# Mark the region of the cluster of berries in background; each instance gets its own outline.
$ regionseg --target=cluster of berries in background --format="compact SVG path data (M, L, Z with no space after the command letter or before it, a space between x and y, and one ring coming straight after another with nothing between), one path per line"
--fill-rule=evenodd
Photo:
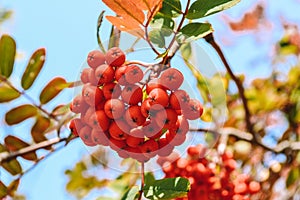
M163 171L165 174L166 178L177 177L179 176L188 178L191 184L191 188L187 198L179 198L176 200L188 200L186 199L195 200L246 200L255 199L254 195L260 191L260 184L257 182L250 179L249 175L239 173L236 169L237 162L233 158L233 154L229 152L226 152L217 159L217 162L204 157L206 153L206 148L201 145L189 147L187 151L189 157L185 158L180 158L176 153L172 153L169 157L160 157L157 161L162 167Z
M72 120L69 127L75 136L79 136L86 145L91 146L101 145L105 146L109 146L118 153L120 157L125 158L131 157L141 162L145 162L156 155L165 156L169 155L173 150L175 146L181 145L186 139L186 134L189 129L189 124L188 120L194 120L199 119L203 112L203 108L200 102L196 99L190 98L188 93L180 88L184 80L182 73L173 67L162 71L158 77L149 79L139 65L126 62L126 56L119 47L113 47L104 54L97 50L91 51L87 57L87 63L89 67L83 69L80 77L83 84L82 90L80 94L74 98L70 106L71 111L81 116Z

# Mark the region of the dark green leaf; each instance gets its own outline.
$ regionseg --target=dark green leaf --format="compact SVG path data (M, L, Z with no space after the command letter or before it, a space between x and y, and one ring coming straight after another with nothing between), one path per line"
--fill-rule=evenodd
M154 177L153 173L149 172L145 174L145 184L151 184L155 181L155 177Z
M194 22L196 23L190 23L184 26L180 31L181 34L178 37L180 43L183 41L189 40L187 41L193 40L197 40L195 39L201 38L207 35L213 31L211 24L207 23L200 23Z
M15 180L11 182L7 188L7 192L10 196L14 196L14 195L18 188L20 181L19 177L18 179Z
M29 144L14 136L9 135L9 136L6 137L4 141L6 146L9 151L16 151L29 146ZM22 157L27 160L31 160L32 161L37 160L37 156L35 152L31 152L29 153L23 154Z
M2 35L1 39L0 40L0 75L2 75L8 78L11 74L13 70L14 63L16 54L16 44L13 38L8 35Z
M30 88L44 65L46 52L44 48L43 48L36 50L31 57L27 65L25 72L24 72L22 77L21 82L22 87L26 90Z
M186 17L188 19L196 19L211 15L213 14L229 8L237 4L241 0L196 0L191 6L188 11L188 13Z
M8 84L2 83L0 85L0 103L7 102L8 102L17 98L20 97L20 93L7 85Z
M47 139L44 135L45 131L50 127L50 119L42 116L38 116L36 119L36 121L31 130L31 134L34 141L34 142L38 143L47 140Z
M153 29L155 30L151 30L149 33L149 37L151 42L155 44L158 44L156 45L160 48L163 48L165 45L165 39L161 31L157 29Z
M169 8L166 10L171 10L172 12L172 17L175 17L182 12L181 10L182 8L180 0L164 0L163 3L162 11L165 8ZM175 14L176 13L178 14Z
M190 189L190 184L188 180L189 179L178 177L176 178L169 178L158 180L156 180L149 184L146 184L143 189L144 193L144 196L149 199L156 200L160 199L161 200L166 199L170 199L186 197L188 192Z
M27 119L36 115L37 113L37 108L32 105L28 104L25 104L12 109L13 110L8 111L5 116L5 120L8 125L14 125L19 123Z
M289 172L286 182L286 186L287 188L291 186L298 180L299 180L300 176L300 169L298 168L294 168Z
M66 81L66 80L60 77L55 77L57 78L52 79L45 87L42 91L40 95L40 101L42 104L46 104L47 103L55 97L65 88L69 87L69 85Z
M7 197L7 187L2 183L4 182L0 181L0 197L1 199L5 197L6 195Z
M3 168L11 174L14 175L20 174L22 171L22 169L20 163L15 159L11 159L11 160L3 162L2 165Z
M139 194L139 188L138 186L134 186L132 187L126 191L126 192L121 199L122 200L134 200L136 199L138 194Z

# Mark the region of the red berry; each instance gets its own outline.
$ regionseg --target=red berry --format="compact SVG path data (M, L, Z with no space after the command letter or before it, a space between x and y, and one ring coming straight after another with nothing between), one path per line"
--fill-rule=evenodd
M126 140L127 145L131 147L135 148L143 144L144 140L144 138L136 137L129 135L128 136Z
M165 138L160 138L158 141L159 146L158 155L164 157L168 156L173 152L174 148L174 146L170 145L168 140Z
M83 99L81 95L77 95L79 96L76 96L73 100L70 105L70 110L75 113L83 113L87 110L89 106L88 105Z
M259 183L255 181L252 181L250 182L248 188L249 186L249 192L253 194L254 193L255 193L259 192L261 188Z
M183 82L184 78L182 73L178 70L173 68L170 68L162 72L160 79L160 84L167 88L167 89L171 90L175 90L179 88Z
M125 79L127 83L132 84L139 82L142 80L144 75L143 72L138 66L134 65L129 65L131 66L128 66L125 72Z
M173 92L172 92L170 96L170 105L173 109L178 110L180 110L186 107L187 107L188 104L190 100L190 98L186 91L182 90L177 90Z
M150 105L153 105L158 104L162 106L162 107L159 108L167 107L169 103L169 98L167 92L165 90L158 88L156 88L154 89L149 93L148 98L150 101L149 100ZM154 106L153 108L155 108Z
M119 48L118 47L114 47L110 49L106 52L105 59L107 63L108 64L115 67L119 67L124 64L124 63L126 59L124 52Z
M118 119L122 117L125 111L125 106L123 102L121 100L117 99L110 99L108 100L107 100L104 106L104 110L107 116L111 119Z
M93 146L97 145L93 142L91 135L92 130L89 126L85 126L82 128L81 129L79 133L79 136L84 143L85 145L89 146Z
M125 78L125 73L127 69L127 66L121 66L123 67L118 67L115 72L115 78L118 82L120 85L126 85L128 84Z
M148 138L152 138L155 139L161 136L162 134L162 127L158 126L155 121L156 120L152 120L148 121L144 124L142 128L143 132Z
M158 88L165 90L167 88L163 87L164 86L160 84L160 80L156 78L151 80L146 84L146 93L149 94L153 89Z
M91 133L91 136L94 143L99 145L108 146L109 144L109 140L106 134L104 134L106 133L95 129L93 129Z
M94 71L93 70L92 68L84 68L81 73L80 80L81 78L82 83L84 83L84 84L89 82L89 75L90 71Z
M105 63L105 55L101 52L97 50L93 50L95 51L91 51L88 55L87 57L87 61L88 65L92 68L95 68Z
M189 130L189 124L187 120L184 116L178 116L176 124L173 130L177 133L176 134L182 135L186 135L186 134Z
M107 116L103 110L99 110L95 112L96 117L100 130L104 132L104 131L108 130L110 122L109 118Z
M159 147L157 142L154 140L151 139L147 141L142 145L141 146L140 148L142 153L147 157L150 158L155 156Z
M91 106L95 106L100 103L100 102L104 100L103 91L97 87L95 86L89 85L91 84L85 84L82 90L82 95L84 100L87 104Z
M183 114L186 118L190 120L194 120L200 118L202 116L203 112L203 107L199 100L194 99L190 99L190 100L187 107L182 109Z
M95 72L95 76L98 81L98 85L103 85L104 83L108 83L113 81L114 80L115 72L112 66L105 64L103 64L96 68Z
M143 95L142 89L136 85L126 85L121 94L122 100L126 103L130 105L136 105L140 102L142 101Z
M118 152L127 147L126 141L124 140L117 140L113 138L110 138L109 143L110 147L114 150Z
M125 115L126 122L132 127L140 126L143 125L146 120L146 118L142 115L141 111L141 107L137 105L132 105L126 110Z
M74 136L78 136L78 134L80 130L84 125L81 120L82 119L76 118L72 120L71 119L69 126L69 128Z
M159 127L162 127L167 129L171 129L175 127L177 120L177 113L172 109L168 108L164 110L160 110L157 114L155 120Z
M117 120L119 121L113 121L110 126L109 128L109 132L111 137L117 140L126 140L126 139L128 135L128 134L125 133L128 132L129 132L129 128L123 121Z
M113 83L105 83L102 88L105 99L118 98L120 96L121 92L121 88L119 84Z

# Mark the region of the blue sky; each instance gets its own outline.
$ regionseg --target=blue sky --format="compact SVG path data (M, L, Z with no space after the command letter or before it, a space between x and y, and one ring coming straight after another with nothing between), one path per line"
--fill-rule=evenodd
M60 76L64 77L69 81L73 81L77 79L82 64L88 52L97 47L96 35L96 25L98 16L101 10L106 9L100 0L79 1L61 0L44 1L32 0L23 1L19 0L0 0L0 5L12 9L14 12L12 19L5 23L0 30L1 33L8 33L14 37L17 43L18 52L24 53L24 59L19 60L16 64L15 69L15 73L12 78L18 80L32 52L38 48L45 47L47 51L46 64L37 80L38 85L44 85L51 79L56 76ZM66 178L64 174L65 169L73 167L74 163L80 159L87 152L83 145L78 141L73 143L60 152L55 154L46 161L42 163L30 173L23 178L21 184L19 192L28 196L28 200L52 199L61 200L73 198L65 193ZM221 15L216 15L207 19L213 23L217 40L227 39L243 41L237 45L225 47L224 51L228 58L235 72L242 73L247 72L250 77L265 76L270 70L264 66L269 66L270 46L272 44L282 36L282 30L278 24L270 31L266 30L262 32L262 38L264 42L258 48L258 44L252 36L248 34L237 36L229 31L223 24ZM296 0L276 0L276 3L269 3L270 9L267 14L271 19L276 19L280 16L284 17L287 21L291 21L299 24L299 16L297 16L300 9L299 1L295 4ZM244 12L244 8L251 8L256 1L244 1L234 8L224 12L234 17L238 17ZM14 133L25 127L16 127L8 128L0 127L1 132L0 140L3 140L3 129L5 134ZM72 97L72 90L59 96L59 100L63 103L68 102ZM104 23L102 30L104 41L109 34L110 30L107 23ZM217 65L221 65L211 49L204 45L212 58L217 60ZM38 90L30 90L29 93L36 96L41 88L37 86ZM0 106L2 111L8 110L8 106ZM4 174L0 174L2 180L8 177ZM50 107L58 103L56 100ZM26 135L19 136L26 139ZM261 60L255 60L258 56Z

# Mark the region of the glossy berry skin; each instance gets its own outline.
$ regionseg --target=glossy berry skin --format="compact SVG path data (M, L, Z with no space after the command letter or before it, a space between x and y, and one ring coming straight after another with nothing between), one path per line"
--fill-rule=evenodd
M103 91L104 96L106 100L110 99L115 98L115 99L119 97L121 93L121 89L120 85L112 82L110 83L106 83L104 84L102 89Z
M93 146L97 145L93 142L91 135L92 129L88 126L84 126L84 127L80 129L79 134L79 136L84 143L85 145L89 146Z
M69 128L74 136L78 136L78 134L80 130L84 125L81 120L82 119L76 118L74 119L73 119L70 121Z
M158 88L165 90L166 90L165 86L164 88L163 85L160 84L160 80L157 78L150 80L146 85L146 93L149 94L153 89Z
M182 90L177 90L173 92L172 92L170 96L170 105L173 109L178 110L185 109L183 108L187 107L190 100L190 98L186 91Z
M128 67L129 66L124 65L126 66L123 66L116 68L115 73L115 78L118 82L118 84L123 85L123 86L128 84L125 77L126 77L125 74Z
M177 120L178 115L177 114L175 110L167 108L167 109L159 111L156 116L155 120L159 127L162 127L167 129L171 129L175 127Z
M98 81L98 85L103 85L103 84L112 82L114 80L115 72L112 66L105 64L103 64L96 68L95 72L95 76Z
M133 105L128 108L125 113L125 119L129 126L134 127L140 126L143 125L146 120L146 118L142 115L141 111L141 107L137 105Z
M118 47L114 47L110 49L106 52L105 59L107 64L115 67L119 67L124 64L124 63L126 59L126 57L123 51Z
M183 108L182 113L183 111L183 114L186 118L190 120L194 120L200 118L202 116L203 112L203 107L199 100L194 99L190 99L189 103L188 103L187 107Z
M115 119L115 120L120 118L124 115L125 111L125 106L123 102L121 100L117 99L110 99L108 100L107 100L104 106L104 110L106 115L111 119Z
M162 106L161 108L166 107L168 106L169 102L169 98L167 92L165 90L158 88L153 89L150 93L149 92L148 98L150 101L149 100L150 105L153 105L158 104ZM155 107L152 108L155 109Z
M126 139L128 135L128 134L125 133L128 132L129 132L129 127L127 126L126 125L123 121L113 121L110 126L109 129L109 133L111 137L117 140L126 140Z
M155 140L149 139L151 140L148 140L140 147L141 151L146 157L150 158L156 155L157 151L159 147L157 142Z
M98 50L93 50L95 51L91 51L88 55L87 58L87 62L90 67L95 69L96 68L101 65L105 63L105 55L101 52Z
M142 132L149 138L151 138L155 139L159 136L157 135L161 136L162 132L162 130L163 126L158 126L156 122L154 121L156 120L148 120L150 121L145 122L142 128Z
M91 133L92 141L96 144L100 145L107 146L109 145L109 141L108 137L105 132L100 131L95 129L93 129Z
M160 84L167 88L167 89L172 90L176 90L180 87L183 82L184 78L182 73L178 70L174 68L168 68L168 69L162 72L160 79Z
M136 137L129 135L128 136L126 140L126 142L129 147L136 148L143 144L144 140L144 138Z
M73 100L70 105L70 110L75 113L81 113L85 112L88 108L88 104L86 103L81 95L77 95Z
M98 126L99 130L104 132L104 131L108 130L110 124L110 120L109 119L103 110L99 110L95 112L96 117L98 124Z
M84 83L89 83L89 73L94 70L91 68L84 68L81 73L80 78L82 82L82 83L86 84Z
M138 66L134 65L129 65L131 66L128 66L125 72L125 79L127 83L132 84L139 82L143 79L144 75L143 72Z
M98 87L87 84L83 86L82 92L82 96L84 100L88 105L93 106L94 106L104 100L103 91L100 89Z
M131 105L136 105L142 101L143 95L142 89L136 85L126 85L122 91L121 96L123 101L128 104Z

